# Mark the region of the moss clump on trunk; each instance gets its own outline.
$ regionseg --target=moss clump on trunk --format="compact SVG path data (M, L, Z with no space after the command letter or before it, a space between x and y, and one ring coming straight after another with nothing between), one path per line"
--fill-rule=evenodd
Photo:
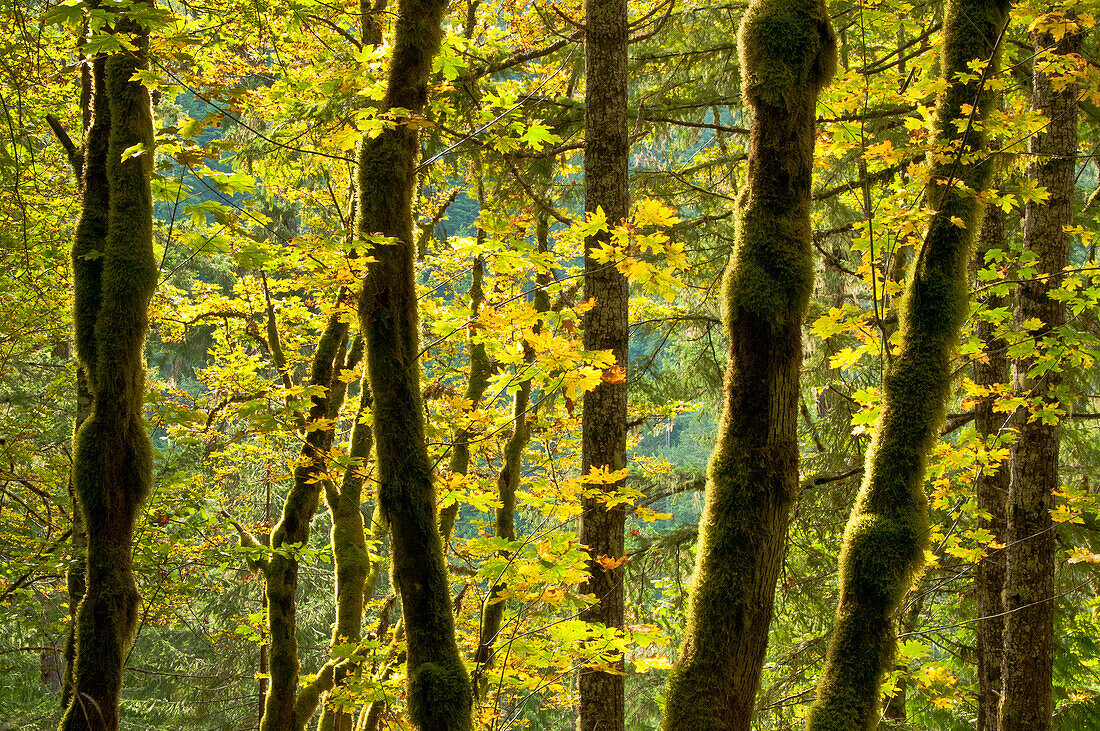
M153 206L150 186L153 137L151 103L147 89L131 77L147 66L148 33L119 13L114 31L129 36L134 50L92 58L92 120L85 137L84 201L73 249L76 348L92 397L91 412L75 434L72 481L87 532L87 586L76 617L72 699L60 726L66 731L117 728L123 666L135 626L139 599L132 571L131 543L135 518L152 482L152 446L143 421L144 369L143 346L148 324L148 304L156 284L157 272L152 243ZM124 159L122 152L142 144L144 152Z
M369 254L373 258L363 282L358 314L367 352L367 378L372 392L379 505L390 527L394 583L401 595L407 647L408 709L411 720L420 728L447 731L471 729L472 696L469 677L457 647L443 547L437 524L433 468L427 451L420 384L418 315L414 275L415 259L412 202L420 140L414 125L400 122L393 128L361 141L358 158L358 233L363 239L381 234L389 241L371 243ZM398 4L393 52L383 109L402 108L414 117L422 112L426 101L428 76L441 42L441 23L445 8L443 0L402 0Z
M684 644L669 681L663 729L749 729L765 653L777 575L784 555L789 511L798 487L797 417L802 325L813 283L809 212L817 95L832 74L836 44L822 0L758 0L751 3L742 21L740 36L744 97L753 110L747 185L738 202L738 234L723 282L723 320L730 343L724 409L715 450L711 458Z
M981 223L982 209L976 193L985 190L993 167L975 158L986 147L982 123L995 100L983 78L973 80L969 64L991 62L986 74L995 72L996 47L1009 12L1006 0L950 0L945 14L942 75L949 85L937 103L936 136L941 144L952 146L953 156L932 166L928 203L934 212L899 309L901 346L883 380L883 404L866 460L865 478L846 529L840 560L840 600L825 666L807 724L808 731L834 731L875 728L879 720L879 686L894 657L894 616L909 585L922 567L928 531L927 502L923 487L928 453L938 436L950 390L952 367L951 360L968 307L967 268L974 236Z

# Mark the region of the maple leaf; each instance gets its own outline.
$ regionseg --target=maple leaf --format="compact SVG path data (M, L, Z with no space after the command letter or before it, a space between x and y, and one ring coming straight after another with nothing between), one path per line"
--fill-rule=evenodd
M606 555L602 555L595 559L598 564L606 571L612 571L620 567L629 561L629 557L625 556L618 559L613 558Z
M618 365L615 365L603 372L602 377L603 382L612 384L625 383L627 373L626 368Z

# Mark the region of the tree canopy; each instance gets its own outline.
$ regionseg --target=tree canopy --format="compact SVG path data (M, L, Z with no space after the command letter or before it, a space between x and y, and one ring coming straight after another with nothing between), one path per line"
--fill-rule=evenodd
M208 0L18 0L3 7L0 83L0 727L75 729L570 729L615 706L625 729L1100 728L1100 157L1100 58L1094 5L1076 0L829 0L516 2L512 0ZM94 618L111 614L118 631L96 633Z

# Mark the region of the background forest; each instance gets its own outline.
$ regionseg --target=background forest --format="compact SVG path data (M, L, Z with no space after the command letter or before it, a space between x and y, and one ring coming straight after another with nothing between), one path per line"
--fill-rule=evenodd
M126 36L108 29L111 13L130 13L148 33L149 65L136 73L152 95L155 144L122 151L151 161L156 275L147 340L144 417L153 448L153 484L137 515L131 547L139 598L134 641L124 658L120 729L257 729L281 650L272 650L268 597L289 570L299 704L311 729L355 716L361 728L410 728L402 612L391 572L391 527L377 504L371 390L354 301L370 259L356 224L357 149L395 128L419 132L414 201L420 392L458 647L473 681L475 729L572 729L580 667L624 673L626 729L660 729L668 677L682 643L709 461L721 419L730 335L723 327L722 274L732 254L753 116L743 98L737 31L747 4L698 0L630 0L627 68L630 214L624 222L584 209L585 9L580 1L452 0L421 112L409 114L386 98L397 4L386 0L162 0L156 8L123 0L18 0L4 4L0 71L0 729L57 727L87 536L70 484L74 423L79 421L72 248L81 209L82 58L133 50ZM883 729L973 729L993 696L978 667L991 610L988 566L1004 566L1008 480L1026 480L1036 468L1015 464L1017 439L1030 423L1054 433L1054 500L1042 504L1054 553L1053 591L1040 600L1053 611L1053 729L1100 729L1100 216L1100 49L1093 29L1100 12L1087 0L1019 0L997 42L1002 72L974 63L968 79L996 97L985 117L971 106L957 133L984 135L988 190L969 190L987 209L980 233L951 218L978 246L969 266L969 310L950 368L950 402L922 482L931 508L924 562L896 611L897 656L880 690ZM802 729L825 663L839 597L838 559L882 402L883 378L900 352L899 302L933 215L929 169L956 153L938 136L934 108L950 82L941 73L945 1L831 0L825 5L837 38L837 72L817 97L810 214L814 261L797 404L799 486L785 540L752 729ZM1051 199L1032 141L1067 119L1072 168L1064 261L1054 266L1028 243L1029 209ZM585 344L585 240L603 232L596 258L625 275L630 290L627 362ZM582 471L582 402L600 385L626 383L627 473ZM579 516L593 497L626 512L624 552L592 556L579 544ZM584 587L592 562L623 581L626 612L622 629L585 621L595 595ZM314 490L302 533L271 548L271 532L305 485ZM1036 282L1063 320L1037 317L1020 304ZM1043 114L1037 77L1071 100L1069 113ZM103 255L78 251L77 266Z

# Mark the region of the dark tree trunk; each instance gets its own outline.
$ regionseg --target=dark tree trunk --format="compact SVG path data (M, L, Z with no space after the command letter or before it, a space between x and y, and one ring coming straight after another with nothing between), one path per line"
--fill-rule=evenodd
M1004 622L1002 596L1005 567L1005 553L1003 548L991 548L978 564L976 580L978 622L976 632L979 690L978 698L977 731L995 731L1002 684L1001 673ZM1004 545L1006 525L1005 508L1008 493L1009 464L986 464L976 479L975 487L979 509L989 513L990 519L981 521L981 527L990 532L997 543ZM976 385L987 387L1003 386L1008 380L1007 342L994 334L995 326L987 320L980 320L977 327L978 335L983 344L983 358L974 363L973 379ZM982 397L976 408L975 427L988 449L994 449L1006 443L1006 416L993 410L996 395ZM1004 249L1004 224L1001 210L992 205L987 212L979 237L977 265L983 267L986 252ZM985 304L990 309L1005 307L1007 298L994 295L988 298Z
M585 210L590 213L603 209L609 228L621 224L629 215L628 165L629 143L627 112L627 65L628 25L626 0L586 0L585 67L586 71L584 179L585 183ZM611 628L622 628L624 619L623 569L607 570L595 561L601 556L619 559L624 553L625 508L621 505L608 509L598 498L583 498L579 532L580 542L590 551L589 576L580 591L594 595L598 602L581 613L584 620ZM589 255L592 249L612 237L608 229L585 240L585 298L596 298L596 304L583 318L583 343L586 350L610 350L625 377L629 336L627 280L612 263L599 263ZM582 415L582 470L585 475L594 467L617 471L626 467L627 384L624 378L606 380L584 396ZM578 676L579 698L578 731L620 731L624 726L624 675L582 667ZM622 482L599 489L618 490Z
M1013 450L1007 514L1007 552L1004 595L1005 611L1003 689L998 721L1002 731L1042 731L1051 728L1053 705L1052 693L1055 538L1050 513L1058 483L1059 427L1022 408L1015 416L1018 438ZM1037 60L1034 66L1032 104L1050 123L1031 137L1028 148L1033 160L1030 176L1050 193L1046 202L1028 201L1024 221L1024 246L1036 256L1036 267L1043 276L1023 282L1016 291L1015 320L1022 329L1032 318L1042 323L1029 334L1039 342L1059 339L1057 331L1064 323L1064 305L1049 294L1060 287L1068 253L1068 237L1062 227L1071 223L1077 141L1075 84L1056 90L1044 71L1048 65ZM1030 356L1014 363L1014 389L1037 406L1056 405L1060 376L1057 364L1036 377L1029 373L1038 361ZM1080 52L1081 35L1067 32L1054 46L1057 56ZM1037 33L1034 39L1037 54L1056 43L1051 33Z
M995 99L984 79L960 80L974 62L991 63L988 73L995 72L996 51L1008 12L1007 0L949 0L945 17L941 73L948 86L937 104L936 141L945 145L958 142L959 152L933 165L927 200L934 212L899 309L901 346L883 380L883 403L866 463L864 482L846 528L840 561L840 598L826 662L807 724L808 731L837 731L875 728L879 721L879 688L884 673L892 666L895 651L894 616L915 574L922 568L928 530L927 501L923 488L928 453L937 439L951 389L952 357L968 307L967 265L983 211L975 193L986 189L992 166L964 158L985 148L986 136L981 127Z
M135 518L151 486L152 446L143 421L144 371L143 344L148 325L148 304L156 284L157 274L152 242L153 205L150 186L153 140L151 105L148 90L131 76L147 67L148 33L120 14L115 25L117 32L131 34L134 50L91 59L91 122L85 135L84 199L73 250L76 346L92 398L91 412L74 436L73 483L87 533L87 585L77 615L71 701L61 724L64 731L116 729L123 668L136 623L139 598L132 571L131 545ZM122 152L136 145L144 145L143 153L123 159Z
M744 97L753 111L746 189L738 200L739 231L723 281L723 317L729 343L724 406L716 447L711 458L684 644L669 680L663 728L669 731L696 729L749 729L766 649L776 581L785 552L789 510L798 488L797 427L802 326L813 285L810 210L816 100L835 64L835 42L823 1L817 0L756 0L745 13L740 32Z
M414 274L416 256L412 216L412 203L420 141L415 125L400 121L395 127L361 141L358 164L358 234L363 237L381 234L394 242L369 245L373 260L364 279L359 306L360 327L366 344L368 381L372 392L379 504L390 526L394 584L401 595L407 648L408 712L416 727L441 731L462 731L471 727L471 683L457 646L447 572L437 521L433 469L426 445L420 381L418 314ZM424 110L432 61L440 47L442 19L446 4L441 0L401 0L398 4L394 45L383 109L403 108L414 118Z

